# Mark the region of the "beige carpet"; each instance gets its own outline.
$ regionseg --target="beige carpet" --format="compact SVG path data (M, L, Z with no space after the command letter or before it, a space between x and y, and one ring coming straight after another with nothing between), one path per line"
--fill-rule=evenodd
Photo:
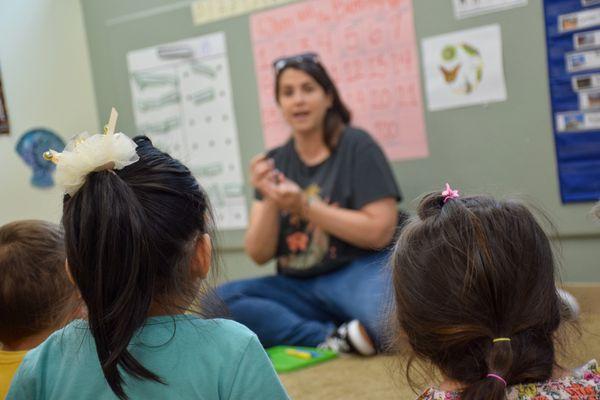
M404 372L400 369L399 360L390 356L379 356L371 358L361 358L353 356L345 356L333 361L295 372L279 375L293 400L334 400L341 399L345 400L372 399L382 400L391 399L413 399L417 396L412 392L405 379ZM575 338L567 350L568 354L563 365L570 366L575 366L594 358L600 361L600 311L597 306L600 301L593 303L588 303L583 307L584 311L580 322L582 334L580 339ZM600 298L599 290L597 298Z

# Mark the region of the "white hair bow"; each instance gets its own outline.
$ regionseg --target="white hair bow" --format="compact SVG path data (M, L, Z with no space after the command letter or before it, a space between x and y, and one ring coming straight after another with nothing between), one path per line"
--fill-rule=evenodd
M104 134L89 135L86 131L71 139L62 153L51 150L44 153L44 158L56 164L56 182L64 188L65 193L73 196L85 182L87 175L93 171L114 170L119 170L138 161L139 157L136 151L137 144L123 133L114 133L118 114L113 107L108 124L104 128Z

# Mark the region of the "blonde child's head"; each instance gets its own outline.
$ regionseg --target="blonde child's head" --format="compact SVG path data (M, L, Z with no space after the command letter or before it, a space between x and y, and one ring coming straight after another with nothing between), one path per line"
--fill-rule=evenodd
M10 223L0 227L0 340L6 348L19 347L21 343L34 336L42 339L68 321L76 306L76 288L69 280L65 268L65 254L63 234L58 225L38 220L24 220Z

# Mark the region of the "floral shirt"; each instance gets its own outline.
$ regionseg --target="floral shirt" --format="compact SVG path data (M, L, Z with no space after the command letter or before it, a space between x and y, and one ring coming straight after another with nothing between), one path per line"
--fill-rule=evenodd
M583 366L573 371L573 375L568 377L532 384L522 384L509 387L507 395L507 400L600 400L600 370L596 360L592 360ZM460 400L460 393L456 392L447 392L432 388L429 388L416 399L419 400Z

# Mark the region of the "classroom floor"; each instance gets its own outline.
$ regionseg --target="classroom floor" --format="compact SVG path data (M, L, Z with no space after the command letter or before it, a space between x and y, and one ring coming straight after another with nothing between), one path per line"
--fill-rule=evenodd
M380 356L369 358L362 358L354 356L344 356L333 361L295 372L279 375L292 399L299 400L355 400L374 399L381 400L392 399L396 400L415 399L416 397L408 385L396 357L388 356ZM580 322L582 340L573 340L564 365L571 366L579 365L593 358L600 360L600 288L597 293L597 299L585 299L591 302L584 305L581 298L576 295L582 304L582 316Z

